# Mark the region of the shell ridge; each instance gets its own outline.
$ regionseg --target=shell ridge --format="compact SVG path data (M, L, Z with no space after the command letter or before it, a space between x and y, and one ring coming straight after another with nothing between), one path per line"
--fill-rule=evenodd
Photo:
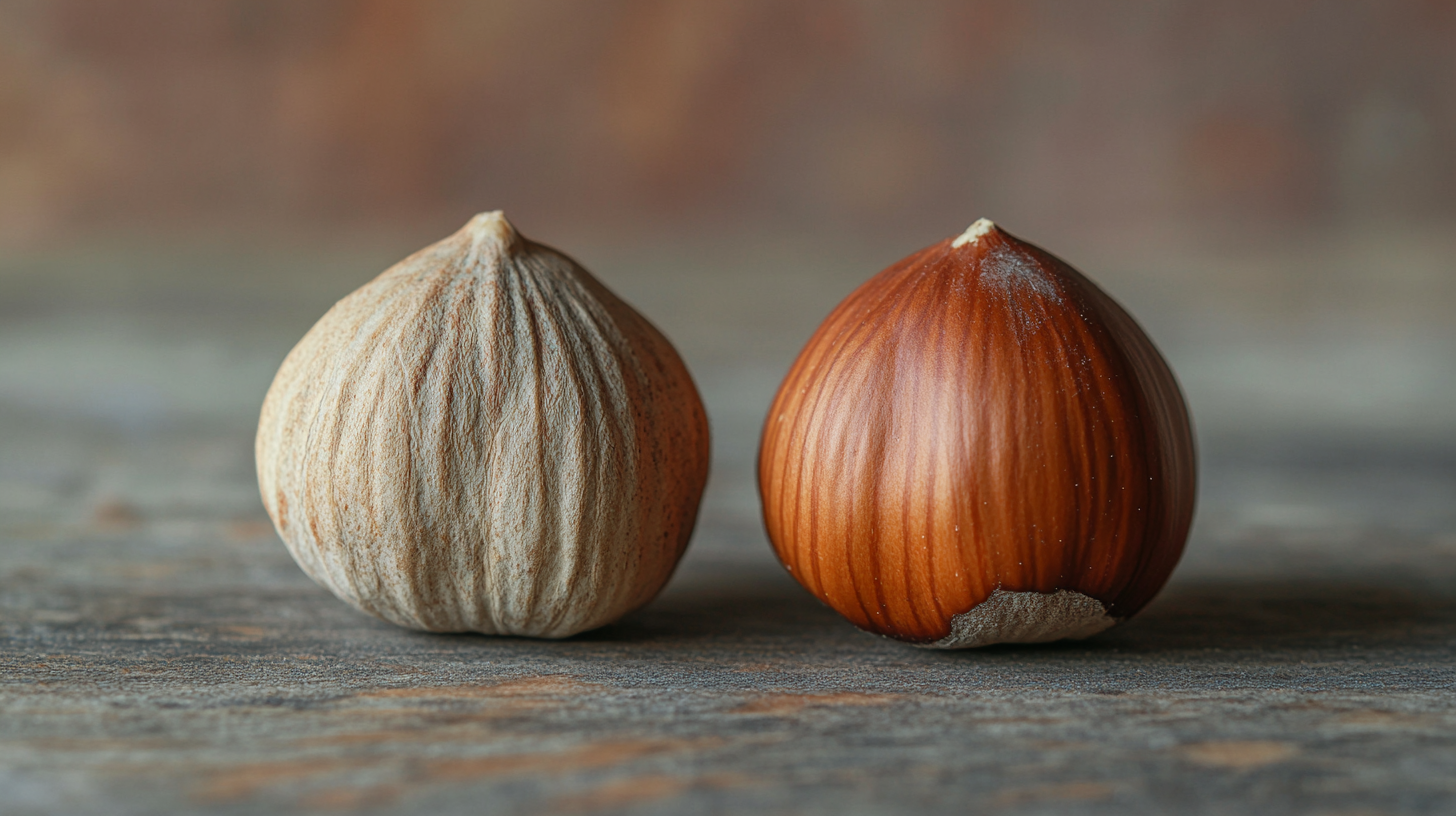
M622 506L651 509L623 515L614 527L637 580L623 583L614 602L634 609L647 602L668 579L691 534L696 507L683 508L666 500L678 492L672 489L674 480L686 476L676 470L691 445L705 455L699 440L701 405L687 371L660 333L636 311L600 285L586 286L593 279L584 275L583 296L576 304L583 312L585 323L600 335L603 347L617 350L613 354L592 356L604 384L602 395L608 411L621 470ZM646 429L672 427L674 441ZM656 548L656 557L649 560L641 556L642 546ZM645 570L649 564L664 564L667 569ZM692 476L698 485L706 481L705 474Z
M583 354L593 386L589 389L595 422L604 443L599 487L608 493L617 492L611 507L638 507L643 498L636 494L642 490L638 447L641 428L652 426L658 418L651 400L632 399L630 383L635 380L637 393L650 391L649 379L637 356L623 354L631 346L625 334L589 288L583 286L577 297L567 299L580 321L574 326L580 333L577 339L586 348L598 352ZM597 558L585 563L593 574L606 568L602 562L609 552L615 552L631 564L630 572L634 579L640 575L641 563L634 555L646 532L637 513L618 513L609 519L599 506L592 509L598 521L592 527L602 530L604 537L612 540L612 545L595 548ZM610 606L636 605L630 589L642 585L636 579L618 584L610 599ZM639 417L633 406L646 414ZM653 500L662 493L654 490ZM610 348L614 353L599 353Z
M924 468L933 467L934 456L926 457L928 464L921 466L920 461L930 446L921 442L935 432L935 418L924 418L927 377L921 376L924 354L928 347L936 357L936 340L931 333L934 310L929 290L934 290L937 277L928 265L918 280L908 282L902 295L902 314L913 314L896 338L895 351L888 358L888 374L892 392L890 401L894 408L891 412L892 437L898 441L904 458L903 479L898 506L900 518L899 559L908 621L885 621L886 625L909 625L918 630L928 628L921 609L913 600L920 597L915 585L915 539L913 525L916 493L923 489ZM876 597L882 608L887 609L883 578L876 586ZM901 400L908 397L909 410L901 409ZM905 360L906 355L915 356L914 362ZM901 338L913 338L913 342L903 342ZM926 310L927 301L932 307Z
M496 566L505 557L500 551L505 545L500 527L497 523L492 485L510 475L499 472L504 469L500 453L504 445L511 402L518 387L514 362L516 336L509 328L513 325L514 301L498 276L483 280L477 277L477 290L489 292L488 307L478 319L486 329L477 336L478 349L489 349L490 368L487 373L495 399L486 401L487 416L483 426L488 429L488 438L483 446L480 479L486 490L476 500L480 502L479 515L480 536L482 544L479 559L479 581L484 587L481 606L494 631L508 635L506 606L511 596L509 584L502 581Z
M829 417L825 415L841 388L846 377L853 378L855 373L848 362L858 358L860 350L874 342L876 335L874 328L862 321L846 328L839 322L835 326L838 341L831 343L832 352L804 374L816 386L809 408L808 418L799 437L804 441L796 446L790 438L790 450L796 452L798 485L794 494L795 508L802 508L808 492L807 532L800 537L803 521L795 527L795 537L806 539L807 553L805 557L816 586L822 589L825 585L823 563L826 556L819 551L820 508L824 503L811 496L816 492L807 480L815 476L813 465L831 449L843 448L835 434ZM867 604L854 576L853 547L846 547L846 578L866 621L873 621L878 615L878 599L872 604ZM844 318L865 310L852 308L845 311ZM849 350L854 340L854 352Z
M947 434L945 426L948 418L958 413L941 405L949 389L944 385L952 379L946 375L952 361L959 358L947 334L952 312L957 303L952 289L954 269L951 274L941 274L936 277L931 299L933 324L933 367L927 383L929 395L922 403L931 407L930 420L931 434L924 447L929 454L925 480L926 484L923 516L926 520L926 544L924 549L925 579L929 592L932 620L940 623L949 619L949 613L942 604L940 573L937 569L937 543L945 526L947 509L954 515L953 501L948 500L957 492L953 483L941 489L937 484L943 477L948 483L953 481L954 471L940 467L948 446L941 440L948 435L954 440L954 434Z
M596 526L585 522L600 496L602 471L589 437L599 429L600 410L583 384L578 364L583 351L572 335L572 310L560 308L565 292L555 277L533 269L525 277L527 287L542 305L539 326L546 355L555 349L557 358L545 370L556 372L558 382L542 386L556 389L558 410L547 412L555 421L548 426L548 433L558 447L557 461L567 463L568 471L549 474L548 482L554 487L555 539L547 544L555 547L559 555L551 561L551 575L542 569L537 577L545 586L543 593L553 601L558 597L570 597L584 566L586 552L592 551L597 543L591 539ZM559 603L546 604L552 611L536 625L545 633L590 617L600 601L593 597L593 602L572 607Z
M511 634L529 634L540 595L540 571L525 550L536 549L555 538L549 524L554 496L544 478L543 466L547 457L542 445L546 430L542 424L545 401L538 319L521 270L512 265L501 281L512 302L510 332L514 339L516 387L510 390L511 407L503 417L501 451L511 451L504 459L503 487L518 505L514 509L518 524L503 524L504 575L501 583L510 588L504 594L509 600L502 623ZM499 495L492 514L501 522L511 517L510 499L501 507ZM515 443L504 438L507 424Z

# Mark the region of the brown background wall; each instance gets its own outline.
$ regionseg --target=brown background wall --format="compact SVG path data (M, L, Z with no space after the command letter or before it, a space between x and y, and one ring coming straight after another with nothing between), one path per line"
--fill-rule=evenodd
M0 241L44 244L89 230L304 229L389 223L454 224L475 210L503 207L537 228L562 223L619 226L733 222L875 232L911 231L929 241L984 213L1032 232L1074 224L1328 225L1372 218L1427 222L1456 214L1456 4L1445 0L993 3L785 1L304 2L244 0L5 2L0 4Z
M825 0L427 2L0 0L0 785L6 813L476 813L830 813L1151 813L1456 814L1456 5L1454 1L1156 0L973 3ZM712 470L691 547L665 595L619 627L561 643L417 635L356 615L297 570L260 505L253 449L261 401L286 353L330 305L399 259L489 208L505 207L526 234L568 250L672 338L701 389L713 432ZM1130 309L1178 372L1199 435L1199 504L1188 551L1167 590L1141 617L1086 644L939 655L861 635L798 588L778 564L764 534L755 470L760 430L783 376L824 314L876 270L984 215L1068 258Z

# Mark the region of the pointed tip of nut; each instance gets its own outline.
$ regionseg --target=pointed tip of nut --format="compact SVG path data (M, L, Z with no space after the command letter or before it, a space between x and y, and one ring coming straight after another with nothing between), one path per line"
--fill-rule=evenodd
M513 248L520 242L520 236L501 210L479 213L471 218L462 231L469 236L475 246L492 245L504 250Z
M982 218L976 221L952 242L952 249L976 243L979 238L996 230L996 226L990 219Z

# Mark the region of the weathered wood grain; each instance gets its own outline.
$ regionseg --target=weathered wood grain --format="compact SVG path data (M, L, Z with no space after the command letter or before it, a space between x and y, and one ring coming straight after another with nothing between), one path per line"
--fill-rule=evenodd
M0 808L5 814L297 813L751 813L1418 814L1456 810L1456 445L1448 421L1456 344L1439 328L1420 336L1373 330L1315 344L1324 335L1220 323L1187 305L1182 318L1132 303L1181 374L1203 431L1200 512L1184 559L1165 591L1129 624L1080 643L934 654L860 632L801 590L773 559L759 520L753 478L757 433L773 390L814 325L856 282L775 249L778 265L724 248L693 275L666 252L656 265L584 259L615 289L661 323L696 373L715 429L715 463L697 532L676 576L656 601L613 626L560 642L409 632L354 611L309 581L292 561L258 503L251 445L258 401L288 348L327 306L413 242L368 259L306 264L314 278L281 260L225 254L157 259L76 255L0 275ZM1363 398L1330 398L1353 375L1381 386L1379 409L1353 414ZM1153 297L1121 277L1114 296Z

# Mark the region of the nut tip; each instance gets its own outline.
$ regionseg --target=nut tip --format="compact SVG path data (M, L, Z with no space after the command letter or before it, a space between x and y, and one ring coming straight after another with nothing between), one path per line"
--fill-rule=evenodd
M996 230L996 226L990 219L982 218L976 221L952 242L952 248L957 248L975 243L980 237Z
M479 213L471 218L463 230L475 244L495 244L502 248L509 248L516 244L520 236L501 210Z

